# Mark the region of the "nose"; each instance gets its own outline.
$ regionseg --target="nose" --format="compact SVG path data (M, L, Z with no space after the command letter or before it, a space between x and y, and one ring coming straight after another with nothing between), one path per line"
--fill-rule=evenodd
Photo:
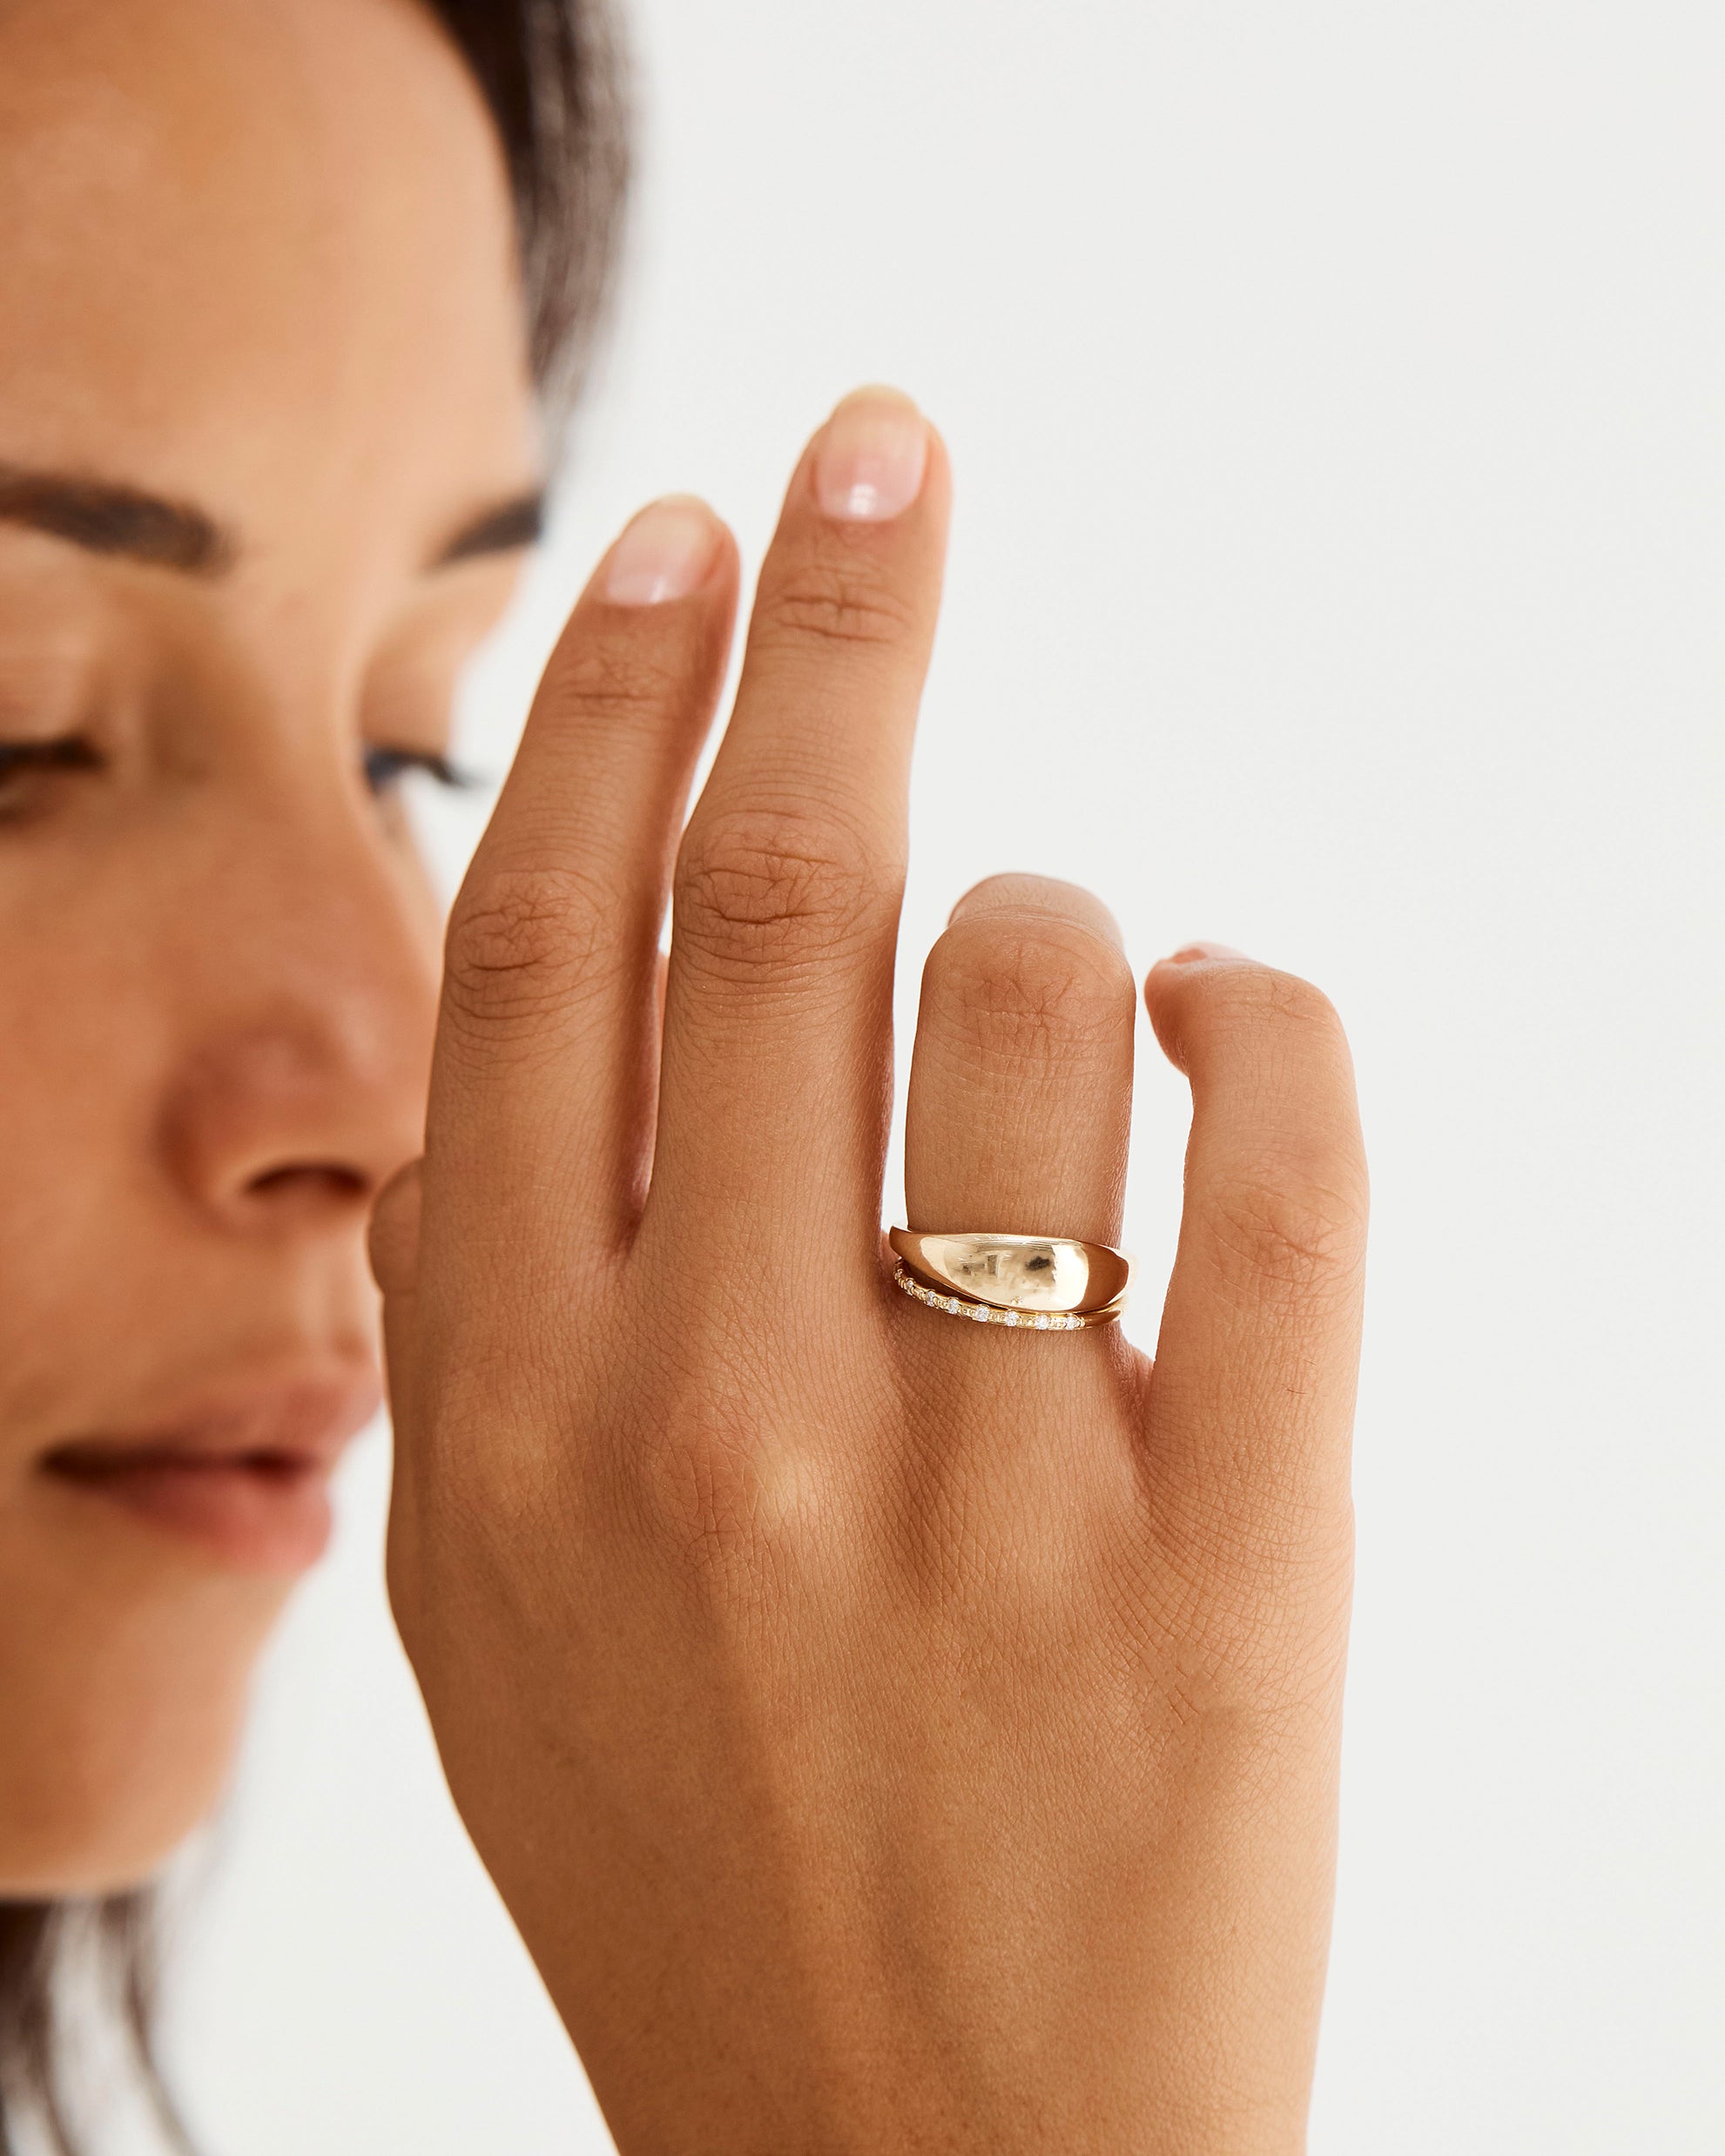
M357 1226L381 1184L420 1148L435 999L438 933L430 897L410 865L346 804L291 821L278 809L243 849L223 848L225 860L184 940L176 1001L181 1019L158 1120L160 1156L171 1179L210 1223L227 1231L263 1237Z

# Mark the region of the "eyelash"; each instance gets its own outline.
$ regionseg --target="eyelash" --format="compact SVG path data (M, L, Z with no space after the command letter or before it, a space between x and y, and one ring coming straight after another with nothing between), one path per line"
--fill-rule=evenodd
M365 746L360 760L367 785L375 798L383 797L409 772L421 771L431 777L439 785L454 790L470 790L481 782L472 774L454 765L446 756L437 752L378 744Z
M361 771L367 789L375 798L387 794L409 772L422 771L443 786L455 790L468 790L481 782L439 752L382 744L368 744L361 751ZM70 736L45 741L0 742L0 790L15 775L32 771L93 771L102 768L104 758L83 737Z
M80 737L66 737L47 741L12 743L0 742L0 784L17 771L30 770L94 770L99 768L102 760L92 746Z

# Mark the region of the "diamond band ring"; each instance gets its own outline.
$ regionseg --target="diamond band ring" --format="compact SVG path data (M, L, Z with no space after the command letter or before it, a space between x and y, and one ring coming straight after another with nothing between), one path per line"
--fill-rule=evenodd
M895 1264L894 1280L902 1291L929 1307L973 1321L995 1324L1022 1329L1068 1331L1088 1329L1115 1322L1122 1313L1119 1303L1099 1311L1084 1313L1037 1311L996 1307L938 1292L916 1280L901 1260Z
M1111 1247L1073 1238L986 1231L919 1232L894 1227L887 1237L899 1262L898 1280L901 1288L933 1306L956 1314L1024 1324L1047 1319L1105 1323L1118 1316L1129 1276L1129 1263ZM1041 1330L1080 1330L1074 1323L1048 1323Z

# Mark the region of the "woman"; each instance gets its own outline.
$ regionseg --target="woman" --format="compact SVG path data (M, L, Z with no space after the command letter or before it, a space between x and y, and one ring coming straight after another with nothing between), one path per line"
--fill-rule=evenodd
M12 2088L43 2085L52 1900L122 1891L150 1875L220 1788L255 1648L325 1533L327 1471L378 1396L374 1312L360 1244L369 1193L419 1142L439 927L401 817L402 775L445 770L449 680L505 601L536 519L544 462L535 387L561 396L603 281L622 173L603 24L541 8L47 4L0 11L0 125L8 327L0 351L0 1083L10 1138L0 1249L0 1896L10 1896L0 2042Z
M759 590L738 708L685 833L683 805L724 668L738 576L729 536L698 502L655 504L618 539L572 616L451 927L440 1020L438 930L392 791L404 768L443 769L451 676L503 603L543 479L537 390L556 392L603 263L616 171L591 29L547 7L428 9L414 0L25 0L0 17L5 284L15 326L0 365L0 913L6 924L0 1081L14 1136L1 1256L1 1885L27 1945L56 1898L129 1893L217 1802L259 1641L324 1533L327 1470L376 1401L375 1317L360 1248L372 1200L400 1448L390 1585L457 1801L628 2150L836 2147L1292 2149L1300 2146L1324 1955L1349 1544L1346 1465L1364 1195L1344 1046L1321 997L1233 953L1194 947L1149 975L1151 1018L1196 1090L1187 1217L1154 1373L1113 1331L956 1324L973 1297L903 1294L877 1246L889 1001L910 731L937 604L948 480L939 441L905 399L872 391L842 404L798 466ZM1123 1173L1135 993L1110 919L1087 893L1019 876L972 892L928 962L906 1139L910 1228L1114 1238ZM11 2058L41 2096L40 1964L14 1957ZM654 954L674 889L669 978Z

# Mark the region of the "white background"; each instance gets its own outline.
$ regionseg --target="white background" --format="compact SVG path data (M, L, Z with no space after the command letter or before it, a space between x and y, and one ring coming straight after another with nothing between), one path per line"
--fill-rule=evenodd
M503 650L473 687L482 754L495 754L571 587L630 508L662 489L705 491L758 558L800 437L855 380L899 381L941 422L959 475L950 596L918 765L905 987L960 888L993 869L1035 866L1092 883L1121 916L1139 967L1192 935L1216 936L1314 977L1337 998L1354 1036L1377 1187L1372 1293L1359 1432L1360 1561L1340 1906L1312 2144L1318 2156L1715 2155L1725 2144L1725 1824L1721 1707L1720 807L1725 340L1725 30L1712 1L1075 0L635 0L646 131L634 259L618 337L578 434L572 490L550 555ZM257 1737L186 1937L172 2045L197 2119L224 2156L531 2156L609 2146L549 2010L448 1811L378 1585L384 1452L375 1438L350 1473L337 1554L301 1598L266 1676ZM1131 1243L1148 1262L1135 1330L1148 1340L1174 1222L1184 1095L1143 1034Z

